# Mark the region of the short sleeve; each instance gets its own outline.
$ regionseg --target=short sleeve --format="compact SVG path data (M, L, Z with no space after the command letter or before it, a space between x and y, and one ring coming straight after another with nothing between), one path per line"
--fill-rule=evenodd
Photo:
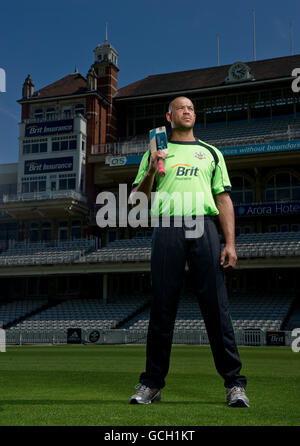
M221 194L219 193L226 192L231 192L231 184L228 173L225 161L223 155L219 149L217 152L219 160L219 161L216 167L214 176L212 184L212 191L214 195Z
M139 169L136 177L132 185L132 189L133 188L138 185L146 174L148 170L149 165L149 161L150 149L148 149L143 156L139 166Z

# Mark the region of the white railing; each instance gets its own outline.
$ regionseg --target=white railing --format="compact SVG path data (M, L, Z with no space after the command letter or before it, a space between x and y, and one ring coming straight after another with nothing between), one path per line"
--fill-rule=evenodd
M91 155L104 154L118 155L135 154L142 154L148 149L149 145L149 140L145 139L138 142L134 141L120 142L104 144L93 145L91 149Z
M87 197L78 192L73 190L68 190L64 191L56 191L34 192L29 193L9 194L3 194L3 203L12 202L27 201L42 200L63 199L68 198L72 198L76 200L81 201L87 203Z
M281 141L285 140L290 141L296 139L300 137L300 129L289 131L281 132L283 131L274 131L268 134L264 135L251 136L243 137L229 138L209 140L208 142L220 148L224 147L244 145L245 144L263 144L269 142Z
M39 117L34 117L26 119L25 119L21 122L28 123L38 123L43 122L56 121L72 119L80 117L80 118L85 119L83 115L84 114L79 113L75 114L74 113L70 114L58 113L52 113L47 116Z

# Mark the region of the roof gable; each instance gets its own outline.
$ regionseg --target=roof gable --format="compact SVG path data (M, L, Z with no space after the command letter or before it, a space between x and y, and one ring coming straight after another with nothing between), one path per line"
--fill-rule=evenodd
M188 91L216 87L221 86L225 86L225 78L227 77L229 68L234 64L227 65L163 74L153 75L119 89L115 98L118 99L129 97L134 97L166 93L172 93L178 91ZM258 61L246 62L250 69L250 72L256 81L260 81L290 77L293 69L300 66L300 55L262 60Z
M37 90L33 97L34 98L42 99L43 98L62 96L66 96L80 94L86 92L87 88L87 82L85 78L81 74L77 73L73 73L68 75L57 81L39 90Z

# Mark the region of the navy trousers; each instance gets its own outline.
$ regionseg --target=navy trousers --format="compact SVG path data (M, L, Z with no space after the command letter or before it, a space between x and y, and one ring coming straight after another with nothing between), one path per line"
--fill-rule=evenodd
M221 246L215 224L211 218L206 217L204 221L204 232L201 237L192 239L186 238L185 233L186 229L184 225L180 227L157 227L153 229L151 261L152 301L147 339L146 358L146 370L140 375L140 382L150 387L162 389L165 385L165 379L168 374L174 326L186 263L187 262L193 283L193 287L203 316L216 368L218 372L224 380L224 386L228 388L235 386L246 387L246 377L240 374L241 364L230 316L228 300L223 270L220 262Z

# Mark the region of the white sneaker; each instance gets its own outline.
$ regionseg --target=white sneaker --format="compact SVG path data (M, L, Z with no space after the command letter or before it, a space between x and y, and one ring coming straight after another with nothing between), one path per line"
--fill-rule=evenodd
M130 400L130 404L150 404L155 402L159 402L161 399L161 394L160 389L152 388L147 387L147 386L140 383L135 386L137 390L137 392L132 396Z
M228 406L233 407L250 407L249 400L246 395L245 393L245 389L242 387L234 386L234 387L226 389L226 398Z

